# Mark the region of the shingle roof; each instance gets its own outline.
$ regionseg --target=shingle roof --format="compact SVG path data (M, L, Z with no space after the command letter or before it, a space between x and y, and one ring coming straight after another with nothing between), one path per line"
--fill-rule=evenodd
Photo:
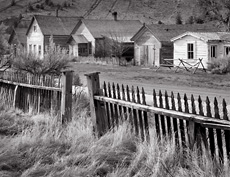
M13 31L10 37L8 42L11 43L13 40L13 38L17 38L18 42L20 42L22 44L26 44L27 40L26 35L27 29L30 23L30 21L28 20L21 20L19 24L17 26Z
M156 24L152 24L154 25L146 25L141 29L146 29L150 31L153 35L155 37L160 41L169 41L174 37L186 32L187 31L191 31L195 32L200 31L207 31L211 32L214 31L218 31L215 27L207 24L193 24L179 25L173 24L175 25ZM138 39L138 34L141 30L131 39L134 40L135 40L136 36Z
M15 31L17 38L20 42L20 43L25 44L26 44L27 40L26 35L27 28L16 28Z
M109 36L118 34L119 35L123 35L130 38L141 28L142 24L139 20L93 20L85 19L81 21L86 25L86 26L94 37L95 38L102 38L100 37L105 36L109 37Z
M226 41L230 41L230 33L228 32L189 32L191 31L184 33L171 39L173 41L177 40L185 36L190 35L194 37L204 41L206 42L211 41L216 41L214 40L220 41L218 40Z
M70 35L75 26L78 22L80 18L81 17L64 17L48 16L38 15L34 15L34 17L32 21L35 19L36 19L43 34L46 35ZM32 25L32 22L31 23Z

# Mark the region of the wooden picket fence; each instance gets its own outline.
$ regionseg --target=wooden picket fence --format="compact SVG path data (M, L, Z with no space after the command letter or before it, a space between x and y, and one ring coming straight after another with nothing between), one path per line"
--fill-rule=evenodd
M72 99L72 71L63 71L62 75L58 76L54 76L46 75L42 76L34 75L27 73L11 71L0 72L0 99L4 106L12 107L20 109L26 112L40 113L43 112L50 112L61 115L63 119L71 119Z
M223 98L223 102L219 105L216 98L215 98L212 104L208 98L203 102L200 96L196 101L193 95L191 95L190 100L185 93L183 99L179 93L175 96L173 92L169 95L166 90L164 94L160 91L157 94L153 89L152 101L152 105L146 105L146 95L144 89L141 89L117 84L104 83L103 88L100 88L99 73L93 73L91 74L87 74L87 79L90 98L90 106L92 119L95 131L96 131L99 137L108 131L117 127L125 121L130 122L131 130L144 141L150 141L151 135L149 130L153 128L160 139L169 138L173 138L174 141L180 149L189 148L193 149L195 146L201 152L209 152L214 157L218 159L221 163L230 158L230 123L228 114L226 101Z

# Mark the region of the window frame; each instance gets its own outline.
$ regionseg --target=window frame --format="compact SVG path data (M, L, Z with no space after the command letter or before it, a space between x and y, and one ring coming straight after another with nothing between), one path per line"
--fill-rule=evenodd
M32 44L29 44L29 53L33 52L32 51Z
M230 55L230 46L224 46L224 56L226 56ZM228 53L227 51L228 48Z
M37 32L37 25L33 25L33 31L36 32Z
M33 51L35 55L36 53L36 44L33 45Z
M210 57L213 58L217 58L217 45L211 45L210 48ZM213 50L214 49L216 50Z
M41 45L38 45L38 53L39 57L41 54L42 48L41 50Z
M195 42L188 42L187 45L187 59L193 60L194 58L195 60ZM191 45L192 46L192 50L189 50L189 46ZM192 57L191 59L191 55L192 53Z

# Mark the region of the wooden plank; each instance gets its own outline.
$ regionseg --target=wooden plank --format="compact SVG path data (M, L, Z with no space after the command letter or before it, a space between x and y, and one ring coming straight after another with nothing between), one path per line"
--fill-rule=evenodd
M113 104L111 103L109 103L110 114L110 118L113 130L115 127L115 122L114 113ZM111 98L112 98L112 94L111 85L112 84L108 83L108 97Z
M230 130L230 121L225 120L221 119L216 119L204 116L196 115L189 113L180 112L172 110L168 110L161 108L153 107L151 106L134 103L129 102L127 101L119 100L102 96L94 96L94 98L95 100L106 101L110 103L117 104L122 105L120 106L125 106L129 108L135 109L139 109L143 111L159 114L160 115L169 116L183 120L191 121L195 121L194 122L207 125L207 127L212 124L216 124L216 129L220 128L224 130Z
M165 119L164 115L160 115L161 127L162 132L162 136L166 136L166 126ZM162 94L161 90L159 90L159 106L160 108L164 108L163 105L163 101Z
M144 120L145 134L147 142L151 141L150 140L149 128L148 119L148 115L146 111L143 111ZM142 104L144 105L148 105L146 103L145 92L143 86L142 89Z
M123 113L124 119L122 120L127 120L127 116L128 118L127 114L127 110L125 106L123 106ZM122 85L122 100L126 101L124 100L126 100L125 93L125 88L123 84Z
M215 156L215 141L213 128L208 128L208 136L210 147L211 154L214 158ZM207 112L206 116L208 117L212 117L210 102L210 101L208 97L206 97L206 112Z
M139 134L139 129L137 117L137 109L133 109L133 121L135 129L135 132L138 137ZM134 86L132 86L131 95L132 93L132 102L135 103L136 103L135 94Z
M224 131L225 137L226 147L226 151L228 159L230 159L230 137L229 139L230 135L230 131ZM225 120L229 120L227 108L227 105L225 100L224 98L222 103L223 107L223 119Z
M117 109L118 107L118 111L119 117L121 122L123 122L124 118L124 116L122 112L122 106L118 106ZM116 89L117 87L116 91L117 89L117 99L121 100L121 93L119 84L117 84Z
M115 121L117 128L119 125L118 112L118 105L115 104L114 107L114 115ZM117 94L116 88L114 82L112 85L113 94L113 98L116 99L117 99L116 92Z
M216 130L217 138L217 142L219 157L221 164L223 161L223 149L222 138L222 134L220 129L218 129ZM219 110L218 103L216 97L214 99L214 116L216 119L220 119Z
M132 111L131 113L132 109L130 108L128 108L128 113L129 119L131 126L131 132L133 132L134 124L134 122L132 118ZM127 101L130 102L131 102L129 88L127 84L126 89ZM128 107L127 104L126 106Z
M67 70L62 72L62 94L61 109L62 123L64 124L71 121L72 119L72 89L73 71L71 70ZM93 82L91 83L90 84L90 79L88 79L89 82L86 82L93 88L91 89L96 89L96 94L98 88L96 88L97 84ZM93 75L88 77L93 77L95 76L95 79L97 79L97 77L96 75ZM94 90L92 90L88 89L92 92L94 92ZM102 113L97 113L100 114ZM97 109L96 111L98 111Z
M183 147L185 147L185 136L184 125L184 121L183 120L179 120L179 130L181 134L181 142ZM178 92L177 96L178 106L178 111L181 112L182 112L182 106L180 94Z
M90 106L91 114L93 125L94 131L99 137L103 135L105 132L106 128L104 123L106 119L105 114L105 110L104 106L103 101L100 102L95 100L94 97L95 95L99 95L101 94L99 77L99 73L98 72L96 73L87 74L85 75L87 78L88 92L90 96Z
M107 121L108 125L107 123L107 127L110 131L111 127L110 115L109 110L109 103L107 102L105 102L106 113ZM104 87L104 96L107 97L108 97L107 88L105 81L103 85Z
M206 128L202 127L199 125L197 125L197 127L199 126L199 133L201 134L195 135L200 139L197 139L201 142L199 143L203 142L203 143L206 149L207 147L207 141ZM199 115L204 116L203 106L201 97L199 95L198 100L199 114Z
M50 90L61 91L61 88L51 87L41 86L37 85L33 85L21 83L17 82L9 81L1 79L0 78L0 82L7 83L8 84L17 85L23 87L33 88L46 90Z
M159 117L158 114L154 114L155 119L155 123L156 131L158 137L161 138L160 127L159 121ZM157 101L157 97L155 89L153 89L153 105L154 107L158 107Z
M168 132L169 137L171 137L172 133L171 118L172 117L166 116L166 120L167 124ZM171 109L169 107L169 103L168 94L166 90L165 93L165 109L169 109L167 110Z
M140 110L138 110L139 125L140 129L140 133L142 141L144 141L145 137L144 132L143 120L142 111ZM139 87L137 87L137 103L140 104L141 104L140 94Z
M179 139L178 124L177 119L172 117L173 121L173 128L175 137L175 141L176 145L179 145ZM172 108L171 109L175 111L176 111L175 101L174 94L175 93L171 92L171 102Z
M186 129L188 133L187 132L188 138L189 140L189 136L191 140L191 137L195 135L194 131L195 127L195 125L190 125L195 123L193 122L186 121L185 128ZM189 113L189 108L187 95L185 93L184 96L184 111L185 113ZM189 142L189 146L191 147L191 145ZM192 144L193 146L193 143Z

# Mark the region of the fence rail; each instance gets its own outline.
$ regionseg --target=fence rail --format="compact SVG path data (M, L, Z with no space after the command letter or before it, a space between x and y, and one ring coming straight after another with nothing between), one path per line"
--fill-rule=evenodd
M18 108L26 112L41 113L39 112L50 111L56 114L60 114L62 118L62 121L68 121L71 119L72 101L72 71L63 71L61 76L54 76L46 75L42 76L34 75L26 73L11 71L0 72L0 94L1 94L0 98L4 105L8 105L9 107L13 107Z
M221 163L230 158L230 124L226 102L223 98L222 104L219 104L216 97L212 103L211 103L208 96L204 103L199 96L197 100L195 100L192 94L189 100L186 94L182 98L178 92L176 98L173 92L169 95L165 90L164 96L160 90L158 94L153 89L152 101L152 105L146 105L146 95L144 89L141 89L132 87L116 84L104 83L103 88L100 88L99 81L99 73L86 74L91 104L91 114L95 130L98 134L100 136L109 130L118 127L122 122L126 121L130 122L132 132L133 132L143 140L149 141L151 139L150 128L155 130L155 132L160 139L167 138L173 138L174 141L180 149L197 147L201 153L205 150L209 152L213 157L218 159Z

